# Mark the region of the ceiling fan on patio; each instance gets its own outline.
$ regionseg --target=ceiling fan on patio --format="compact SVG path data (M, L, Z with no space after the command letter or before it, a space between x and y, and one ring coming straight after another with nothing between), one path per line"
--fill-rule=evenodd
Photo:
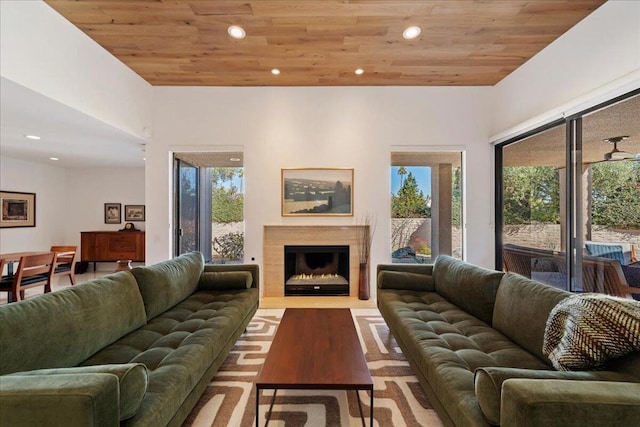
M640 160L640 153L634 155L634 154L624 151L620 151L616 145L621 142L630 137L626 135L622 135L624 136L619 136L607 138L602 141L613 145L613 150L609 152L604 155L604 160L607 161L630 160Z

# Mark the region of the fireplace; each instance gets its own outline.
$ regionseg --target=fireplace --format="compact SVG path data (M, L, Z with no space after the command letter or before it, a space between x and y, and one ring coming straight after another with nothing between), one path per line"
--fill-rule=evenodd
M349 246L330 246L324 245L302 246L286 245L284 249L284 292L284 296L301 295L317 295L330 296L349 295Z

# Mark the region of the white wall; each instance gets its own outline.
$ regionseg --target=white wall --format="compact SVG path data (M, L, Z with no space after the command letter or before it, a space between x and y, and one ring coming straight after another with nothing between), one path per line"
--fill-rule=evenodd
M121 224L116 225L104 224L104 202L122 203L123 211L126 204L145 204L145 168L106 168L68 169L4 157L0 157L0 188L4 191L36 192L36 227L30 228L0 229L0 253L30 250L44 250L53 245L80 245L80 231L117 230L124 226L124 210ZM136 228L145 229L145 222L134 222Z
M152 264L171 256L171 217L170 156L172 151L205 151L232 145L243 147L245 172L245 260L261 263L263 226L267 224L354 224L366 213L375 213L378 219L372 251L372 265L390 261L390 153L393 146L464 146L470 160L467 171L468 235L468 261L491 267L493 260L493 233L491 216L491 147L487 144L491 114L491 88L388 87L262 88L179 88L157 87L154 117L155 141L147 148L146 181L151 184L146 190L148 235L147 240L147 262ZM317 218L281 217L281 167L351 167L355 168L354 187L354 218Z
M66 179L67 203L65 237L67 244L80 246L80 231L116 231L123 228L125 222L124 209L126 204L145 205L145 173L144 168L68 168ZM104 203L121 203L122 224L104 224ZM145 222L133 222L136 228L145 230Z
M530 128L607 100L640 87L640 1L610 0L500 82L494 87L495 103L493 114L494 119L492 140L504 139L525 129Z
M5 191L12 191L36 193L36 227L18 228L0 228L0 253L38 250L47 250L53 245L65 245L65 231L67 202L66 174L64 169L0 156L0 190Z
M151 105L153 93L153 87L136 74L45 3L39 0L1 0L0 5L0 49L2 53L0 64L0 75L19 84L140 138L147 138L144 128L151 132Z

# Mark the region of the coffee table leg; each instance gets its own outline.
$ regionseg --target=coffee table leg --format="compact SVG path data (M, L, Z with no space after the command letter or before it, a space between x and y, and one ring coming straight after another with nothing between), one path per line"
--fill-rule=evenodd
M256 398L255 409L256 423L256 427L259 427L259 402L260 388L256 386Z
M362 426L364 427L366 426L363 412L359 395L359 390L357 389L355 390L360 414L362 423Z
M370 427L373 427L373 419L374 421L373 413L374 405L373 407L374 401L374 396L373 385L370 391Z
M274 393L272 398L266 418L265 427L267 426L270 419L271 413L272 415L272 409L275 401L277 390L278 389L274 389Z

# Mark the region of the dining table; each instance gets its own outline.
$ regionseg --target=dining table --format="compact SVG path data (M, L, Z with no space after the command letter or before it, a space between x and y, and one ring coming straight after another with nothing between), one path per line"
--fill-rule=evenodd
M14 274L13 264L20 261L21 257L31 255L37 255L50 253L50 251L25 251L21 252L17 252L0 254L0 260L4 261L7 266L7 274L10 276Z

